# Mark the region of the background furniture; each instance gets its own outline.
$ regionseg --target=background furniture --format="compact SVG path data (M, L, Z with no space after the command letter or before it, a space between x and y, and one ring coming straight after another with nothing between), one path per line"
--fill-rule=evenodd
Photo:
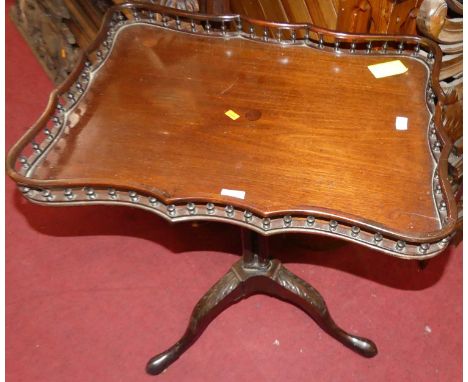
M459 202L460 228L462 220L462 202L463 150L462 138L463 134L462 106L463 100L463 70L462 66L463 58L463 22L462 18L463 8L462 3L456 0L427 0L422 3L417 19L418 28L421 33L438 43L444 54L442 68L439 79L444 92L447 96L448 101L443 111L443 121L444 127L454 143L454 149L449 159L450 163L450 171L454 188Z
M63 82L73 69L79 56L97 35L105 12L111 5L121 3L125 0L91 0L87 1L69 0L17 0L10 10L11 17L50 77L57 84ZM198 10L197 0L158 0L157 3L161 5L194 11ZM152 4L157 1L146 0ZM129 13L126 17L133 17Z
M449 9L445 0L406 0L398 2L390 0L323 0L319 1L301 0L143 0L148 2L176 8L215 14L235 13L258 19L273 21L296 23L308 22L321 27L352 33L402 34L411 35L421 33L447 46L447 53L456 55L450 61L449 68L444 75L456 76L460 71L460 58L458 54L460 47L462 25L461 18L453 17L462 14L462 4L455 0L449 0ZM123 3L123 0L95 0L84 2L73 0L18 0L11 15L35 51L57 83L63 80L65 72L69 73L71 68L66 66L62 60L72 63L76 62L76 49L81 50L87 46L97 33L104 11L114 3ZM66 68L61 75L61 66Z
M10 15L47 73L55 83L60 83L71 73L82 50L90 43L97 33L105 11L112 4L112 0L79 1L65 0L18 0L10 10Z

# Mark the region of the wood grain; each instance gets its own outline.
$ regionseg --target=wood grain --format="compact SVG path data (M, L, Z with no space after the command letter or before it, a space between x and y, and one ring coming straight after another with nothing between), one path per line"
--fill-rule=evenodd
M233 198L219 196L222 188L246 191L246 200L236 202L266 215L288 210L306 211L320 208L343 212L397 230L417 233L434 231L440 228L431 194L433 164L427 141L428 113L424 97L429 70L419 61L404 57L400 58L409 69L407 74L376 80L366 66L388 60L385 56L338 56L301 47L284 47L237 39L226 40L189 35L147 26L132 26L122 31L106 64L96 75L89 90L70 117L70 127L33 173L35 178L67 182L93 179L102 183L134 186L165 197L169 201L191 199L229 201ZM409 129L403 132L394 130L396 115L409 118ZM231 108L242 117L233 122L223 113ZM248 114L261 114L257 120L249 120Z

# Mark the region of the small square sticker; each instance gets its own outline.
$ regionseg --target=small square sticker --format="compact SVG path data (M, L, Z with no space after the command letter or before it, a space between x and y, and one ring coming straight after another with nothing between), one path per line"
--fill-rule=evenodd
M397 116L396 119L395 124L396 130L403 131L407 130L408 128L408 119L407 117Z
M241 116L237 114L237 113L232 110L229 110L225 112L225 115L232 119L232 120L236 120Z

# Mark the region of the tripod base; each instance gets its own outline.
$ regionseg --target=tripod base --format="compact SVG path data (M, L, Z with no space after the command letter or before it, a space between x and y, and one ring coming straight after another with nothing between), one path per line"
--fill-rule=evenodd
M243 236L244 258L233 265L231 269L202 297L193 310L189 325L181 339L169 349L153 357L148 363L146 369L149 374L157 375L163 371L182 355L196 340L213 319L229 306L241 299L251 295L261 293L273 296L294 304L306 312L326 332L352 350L365 357L374 357L377 353L377 349L374 343L370 340L347 333L333 321L324 300L317 290L309 284L288 270L277 260L270 260L258 254L267 247L261 245L255 234L245 231Z

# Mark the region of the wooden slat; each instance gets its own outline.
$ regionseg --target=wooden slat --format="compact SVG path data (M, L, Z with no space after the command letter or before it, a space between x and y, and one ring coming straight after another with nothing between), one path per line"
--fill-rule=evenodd
M69 11L72 19L77 24L87 40L92 40L96 36L98 29L94 23L88 18L86 14L81 7L76 1L70 0L64 0L64 3Z
M463 72L463 54L458 54L456 55L447 55L443 56L442 60L442 64L439 79L444 80L451 77L456 76Z
M463 19L446 19L444 26L440 33L437 37L443 43L457 43L463 41Z
M313 20L310 14L305 0L297 0L295 1L283 1L283 5L290 21L294 23L305 23L303 22L313 23Z
M360 0L356 0L352 1L342 0L341 5L338 12L336 29L343 32L360 33L369 33L371 26L372 8L368 2Z
M279 22L288 22L288 18L284 9L281 3L281 0L258 0L259 5L262 11L265 20Z
M335 8L332 3L328 0L305 0L308 9L312 19L312 23L315 25L331 29L335 29L337 24L337 13Z
M386 33L391 34L398 34L415 35L417 34L416 25L416 19L418 11L418 4L421 0L409 0L397 3L394 7L387 22Z
M92 1L82 1L84 2L80 2L80 4L82 8L84 13L88 16L89 20L93 23L96 28L99 29L104 15L102 11L95 6Z
M444 54L453 54L462 53L463 51L463 43L458 43L454 44L439 44L439 46Z

